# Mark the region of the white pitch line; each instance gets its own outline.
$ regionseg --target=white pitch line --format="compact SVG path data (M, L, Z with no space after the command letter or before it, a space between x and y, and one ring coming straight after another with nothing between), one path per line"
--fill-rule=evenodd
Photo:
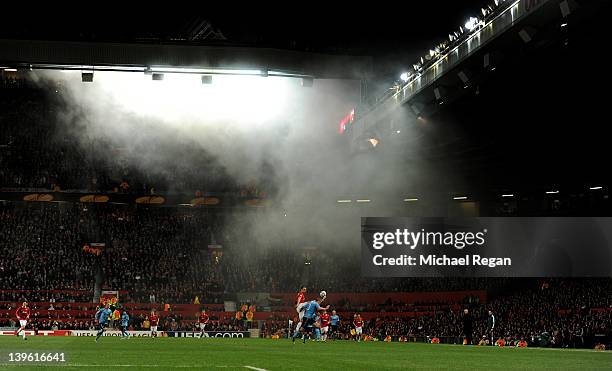
M244 368L253 369L251 370L260 371L268 371L267 369L259 368L251 366L245 365Z

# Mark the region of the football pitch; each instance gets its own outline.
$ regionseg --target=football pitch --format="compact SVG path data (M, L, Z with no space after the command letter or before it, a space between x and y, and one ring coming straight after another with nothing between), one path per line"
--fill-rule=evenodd
M590 350L527 349L484 347L470 347L455 345L412 343L357 342L343 341L320 343L312 342L292 344L290 340L198 338L132 338L125 340L115 337L103 337L97 344L92 337L31 337L26 341L13 336L0 336L0 369L12 370L45 369L115 370L178 369L245 370L404 370L416 369L473 370L509 369L532 370L612 370L612 351L598 352ZM64 352L66 362L51 362L25 363L8 361L10 353L33 353Z

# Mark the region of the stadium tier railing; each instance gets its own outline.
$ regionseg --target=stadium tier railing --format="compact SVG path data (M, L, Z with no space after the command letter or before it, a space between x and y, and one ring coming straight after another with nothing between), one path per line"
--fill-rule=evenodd
M414 75L397 90L388 90L383 96L378 98L374 106L362 114L366 116L376 110L385 110L408 101L425 88L431 85L443 75L455 68L463 61L492 40L505 32L517 23L549 1L547 0L517 0L511 2L507 8L482 26L477 26L474 30L470 31L467 37L448 51L438 56L436 61L432 63L423 71ZM367 127L362 127L358 135Z

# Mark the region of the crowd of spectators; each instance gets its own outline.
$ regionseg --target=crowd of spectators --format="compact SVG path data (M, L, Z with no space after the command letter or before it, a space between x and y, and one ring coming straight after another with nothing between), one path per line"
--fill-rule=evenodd
M150 300L150 294L154 293L157 302L186 303L192 301L195 297L204 298L210 303L219 303L223 292L223 281L218 264L209 252L208 246L213 240L217 243L221 242L221 234L215 237L217 219L214 215L206 213L180 212L170 209L153 209L143 213L104 214L105 220L102 224L110 241L110 246L102 256L102 265L107 278L106 286L128 288L128 301L140 302Z
M85 290L61 290L43 291L27 289L29 290L12 290L0 290L0 302L21 302L25 301L44 302L69 302L73 303L90 302L94 294L93 289Z
M403 336L410 340L428 341L434 338L442 339L442 342L460 344L464 342L463 309L467 309L473 319L472 344L477 344L482 337L486 337L489 343L490 334L487 330L488 311L491 310L496 318L493 333L494 340L501 338L508 344L514 344L522 339L532 346L573 347L590 347L599 342L612 342L612 281L608 279L551 279L543 281L535 279L522 280L523 287L493 298L487 303L475 303L464 305L459 310L447 309L433 311L433 315L424 315L412 317L395 316L391 313L384 313L365 322L365 334L382 341L389 335L394 341ZM352 318L342 318L338 338L351 339ZM283 321L272 321L267 327L272 330L283 329Z
M224 290L222 277L218 262L209 252L208 246L213 240L218 243L223 234L214 235L218 218L205 212L195 213L181 213L175 209L163 208L142 211L121 209L113 206L85 206L67 203L46 205L40 204L1 203L0 211L0 288L8 290L86 290L93 293L96 282L101 289L127 290L127 296L122 299L129 302L148 302L153 292L158 302L185 303L191 302L195 297L204 298L212 303L220 301ZM91 243L105 243L100 255L84 252L84 246ZM22 293L1 292L1 296L11 301L26 296ZM31 301L47 295L38 291L32 291L26 299ZM86 301L90 301L94 298L92 293Z
M71 290L92 289L94 259L82 253L78 248L82 230L78 212L72 207L68 208L48 207L19 208L12 204L0 205L0 288L15 290L23 289L36 290Z
M25 299L32 301L49 296L40 290L85 290L88 294L80 293L66 300L79 300L89 295L88 301L93 299L94 288L128 291L122 300L126 302L150 302L153 293L157 303L190 303L197 296L209 303L220 303L225 293L248 292L293 292L301 283L335 292L426 291L481 289L492 285L492 281L479 279L441 280L398 279L362 279L358 270L350 269L355 259L343 252L309 253L307 265L302 251L283 248L252 249L248 231L228 228L221 213L203 209L137 208L118 205L93 205L62 203L34 203L4 202L0 205L0 285L3 290L35 290L27 295L2 291L0 296L10 300ZM83 247L91 243L105 243L100 255L88 253ZM210 249L209 245L223 246L220 253ZM369 304L353 302L354 306Z
M240 292L295 292L303 283L314 291L323 289L334 293L453 291L470 290L507 291L508 286L522 286L522 280L479 278L428 279L386 278L367 279L360 277L358 255L338 249L304 250L285 247L252 248L251 234L245 230L236 230L227 226L222 213L204 209L138 208L119 205L99 205L2 202L0 206L0 274L0 297L14 301L25 295L5 290L33 290L27 299L31 301L54 296L49 290L78 290L77 297L54 298L77 301L93 292L97 281L101 289L124 290L128 294L121 299L127 302L149 302L153 293L157 303L191 303L197 295L202 302L221 303L224 294ZM591 307L598 296L586 295L587 291L568 291L574 293L565 299ZM82 246L92 242L103 242L105 246L99 256L85 252ZM368 303L345 302L340 308L380 309ZM383 305L388 310L403 311L403 304L390 302ZM220 245L222 253L209 249L209 245ZM434 306L442 303L416 303Z

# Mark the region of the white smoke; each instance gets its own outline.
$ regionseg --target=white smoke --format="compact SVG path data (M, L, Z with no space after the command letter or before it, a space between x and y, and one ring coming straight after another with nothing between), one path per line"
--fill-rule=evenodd
M92 83L81 82L81 73L76 71L36 71L35 78L40 84L57 90L63 103L59 114L60 128L57 134L77 139L85 150L95 142L103 142L121 150L121 158L144 173L161 174L170 178L174 175L173 166L197 172L204 168L202 161L216 161L238 185L252 181L271 184L278 192L271 207L249 220L263 237L273 230L289 230L302 235L307 229L310 236L333 234L330 220L346 230L341 220L344 214L338 214L336 198L354 186L349 180L352 169L348 164L347 146L337 132L338 121L359 103L359 81L337 80L316 80L312 88L301 87L301 79L251 76L214 76L212 85L202 84L198 75L182 74L166 74L163 81L153 81L150 76L139 73L117 72L96 72ZM112 153L94 153L98 159L114 164L118 157ZM348 219L358 235L359 220L355 213ZM200 155L203 151L208 155L204 159Z

